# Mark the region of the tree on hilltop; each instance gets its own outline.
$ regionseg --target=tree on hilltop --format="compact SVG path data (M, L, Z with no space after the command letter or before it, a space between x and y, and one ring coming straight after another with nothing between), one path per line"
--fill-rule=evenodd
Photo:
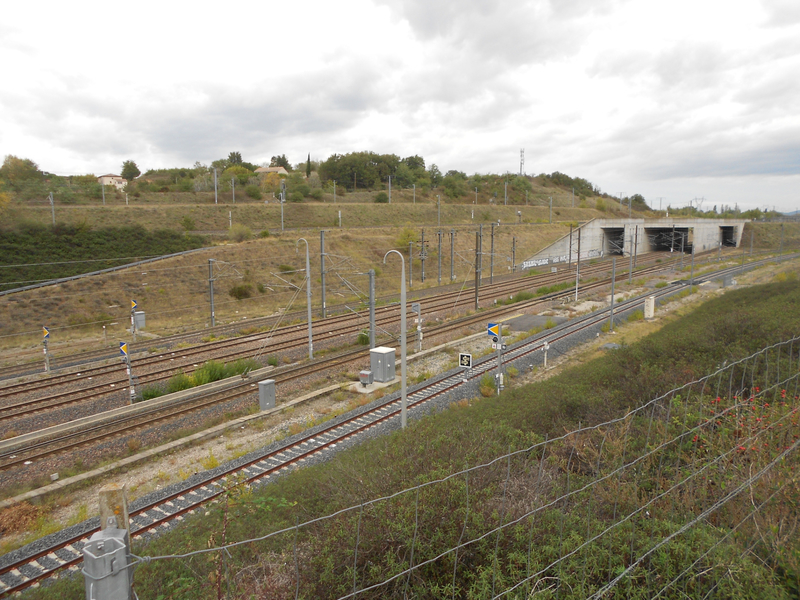
M136 164L133 160L127 160L122 163L121 177L129 182L139 176L141 172Z
M291 171L292 168L285 154L280 155L271 157L270 167L276 167L280 166L284 167L287 171Z
M21 159L13 155L7 155L0 170L0 177L5 180L12 189L18 189L28 181L33 180L41 179L43 174L36 163L29 159Z
M237 151L229 152L228 161L229 165L240 165L243 161L241 153Z

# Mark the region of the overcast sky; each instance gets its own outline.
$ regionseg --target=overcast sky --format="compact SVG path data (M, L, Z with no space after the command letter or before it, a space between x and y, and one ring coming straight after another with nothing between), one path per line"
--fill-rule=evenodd
M792 211L800 207L800 0L362 0L218 3L141 0L129 3L28 1L4 4L0 35L3 84L0 88L0 153L33 159L44 170L59 174L119 172L123 159L134 159L141 169L206 164L235 150L255 164L285 153L292 163L360 150L423 156L427 164L471 173L519 172L520 149L524 148L527 174L558 171L588 179L611 195L642 193L652 206L685 206L694 197L705 197L704 208L724 204Z

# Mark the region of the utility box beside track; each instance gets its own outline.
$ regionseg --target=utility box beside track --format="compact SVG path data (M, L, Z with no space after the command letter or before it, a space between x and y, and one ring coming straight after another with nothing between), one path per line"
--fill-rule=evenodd
M386 347L378 347L370 350L370 364L375 382L384 383L393 381L395 378L395 349Z
M267 410L275 407L276 402L275 381L276 380L269 379L258 382L259 392L259 407L261 411Z

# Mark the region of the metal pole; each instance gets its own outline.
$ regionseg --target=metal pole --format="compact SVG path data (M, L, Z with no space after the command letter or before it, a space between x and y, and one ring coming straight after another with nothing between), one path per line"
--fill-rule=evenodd
M479 297L480 275L480 233L476 231L476 235L475 252L476 253L475 262L476 267L475 270L475 310L479 310Z
M611 294L610 319L610 331L614 331L614 315L615 293L616 262L616 258L615 255L612 259L612 271Z
M132 404L135 397L135 390L133 382L132 373L132 369L131 362L129 354L126 354L126 368L129 384L129 389L130 403Z
M680 268L682 271L683 265L684 251L685 235L687 235L682 232L681 233L681 245Z
M441 223L440 214L440 195L437 194L437 227L439 227Z
M578 229L578 245L577 252L576 275L576 280L575 301L578 302L578 294L580 271L580 257L581 235L581 231L582 230Z
M496 350L497 352L497 391L499 396L504 386L503 383L503 372L502 365L503 367L502 356L503 337L502 334L502 324L498 324L498 341Z
M401 253L396 250L391 250L384 255L384 265L388 254L395 253L401 258L401 301L400 299L401 331L401 428L405 429L407 422L407 416L406 365L407 346L406 341L407 334L406 329L406 290L405 279L404 258Z
M135 312L135 308L136 307L132 306L131 311L131 326L132 340L135 344L136 340L136 335Z
M633 250L634 254L633 262L633 266L635 269L638 255L638 225L636 225L635 228L635 234Z
M325 231L320 230L320 240L321 280L321 294L322 314L322 318L326 318L326 299L325 294L326 288L325 277L326 279L325 260L325 239L324 237Z
M217 171L215 167L214 170L214 184L215 202L215 206L218 202L218 194L217 175Z
M421 282L424 283L425 279L425 267L426 251L426 247L424 235L424 228L421 231L420 255L421 261Z
M633 247L633 232L630 236L629 259L629 284L632 284L633 260L633 254L634 256Z
M215 327L215 312L214 305L213 266L214 259L208 259L209 269L209 290L210 298L211 320L211 327Z
M516 273L515 251L516 253L516 237L512 237L512 273Z
M369 278L369 319L370 327L369 331L370 341L370 348L372 349L376 347L375 303L375 271L371 268L368 272Z
M478 189L479 188L475 187L475 203L477 206L478 196Z
M442 232L440 229L438 232L438 285L441 285L442 275Z
M450 244L451 248L450 257L450 279L452 282L455 278L454 269L454 241L455 231L451 228L450 237Z
M284 230L284 212L285 194L286 194L284 189L281 193L280 203L281 207L281 232L285 231Z
M695 247L693 243L691 254L691 261L690 282L690 291L691 293L691 288L693 285L694 262Z
M54 199L53 192L49 192L49 200L51 205L52 219L52 224L55 225L54 203Z
M44 347L45 369L45 373L50 373L50 360L48 350L48 340L46 337L43 341Z
M413 242L409 242L409 286L413 286Z
M305 238L301 238L297 241L296 252L300 241L306 242L306 253L305 270L307 294L307 320L308 324L309 356L309 360L313 360L313 349L312 326L311 292L310 281L311 283L310 270L309 245L307 240Z
M483 225L481 224L479 226L480 242L478 258L479 264L478 270L482 279L482 255L483 257L482 249L482 229Z
M574 226L570 225L569 243L568 258L568 269L571 269L572 249L573 227Z
M492 221L491 228L491 232L490 255L490 282L489 280L490 285L493 284L493 272L494 250L494 229L496 224Z

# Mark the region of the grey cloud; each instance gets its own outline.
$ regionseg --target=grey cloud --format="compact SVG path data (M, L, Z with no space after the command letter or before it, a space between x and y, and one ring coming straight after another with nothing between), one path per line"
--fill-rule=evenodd
M515 65L532 63L556 57L571 55L578 51L587 31L593 26L591 19L605 13L618 2L611 0L591 2L587 0L560 1L530 0L526 2L511 0L488 2L484 0L466 0L456 3L445 0L377 0L382 4L389 6L401 19L405 19L419 38L426 41L440 39L456 45L460 51L470 54L474 60L489 61L496 59Z
M768 14L766 25L773 27L787 27L800 23L800 4L795 0L762 0L764 7Z

